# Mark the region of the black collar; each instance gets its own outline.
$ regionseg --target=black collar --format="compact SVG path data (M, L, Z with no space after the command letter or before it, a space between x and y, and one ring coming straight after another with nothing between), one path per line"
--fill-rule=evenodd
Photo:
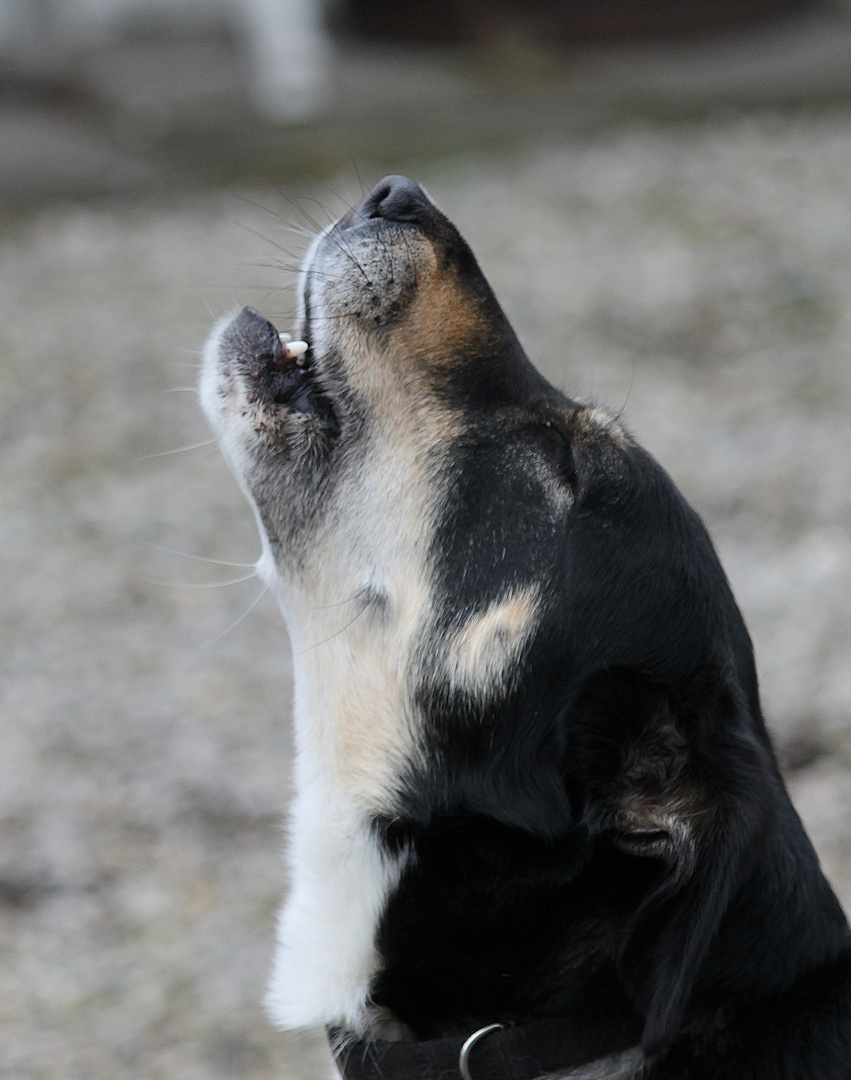
M341 1029L329 1028L328 1033L337 1066L345 1080L534 1080L548 1073L559 1072L613 1055L620 1055L636 1046L641 1031L614 1031L606 1022L586 1025L570 1018L559 1017L506 1027L488 1026L470 1034L422 1041L357 1040ZM468 1071L466 1076L460 1062L466 1045L464 1061Z

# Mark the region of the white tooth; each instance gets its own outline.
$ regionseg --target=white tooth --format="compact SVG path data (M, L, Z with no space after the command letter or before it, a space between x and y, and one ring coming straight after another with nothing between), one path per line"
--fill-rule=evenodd
M291 340L291 334L279 332L279 337L282 343L285 345Z
M288 358L293 359L297 359L306 353L309 347L308 343L302 340L290 341L285 343L285 348Z

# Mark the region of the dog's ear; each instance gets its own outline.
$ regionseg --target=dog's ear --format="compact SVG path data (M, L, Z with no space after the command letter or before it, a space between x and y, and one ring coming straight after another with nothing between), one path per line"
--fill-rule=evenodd
M698 792L703 807L690 821L655 887L642 901L628 925L618 960L619 973L633 1001L645 1018L642 1047L651 1056L663 1049L678 1031L704 964L733 898L755 865L774 787L770 750L760 733L761 721L752 717L742 694L728 688L717 695L711 705L688 725L689 786Z

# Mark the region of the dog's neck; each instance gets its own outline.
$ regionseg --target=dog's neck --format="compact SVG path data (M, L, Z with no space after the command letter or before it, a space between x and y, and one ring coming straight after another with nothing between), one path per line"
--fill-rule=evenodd
M406 587L391 588L393 564L385 565L381 577L352 551L344 552L317 550L298 582L283 580L268 552L259 571L279 601L289 629L294 659L295 798L291 809L289 852L291 891L279 922L279 946L267 1004L274 1020L286 1028L337 1024L364 1035L375 1030L377 1013L369 1007L369 987L379 962L375 941L377 923L403 868L404 857L383 852L372 822L386 813L403 763L413 754L413 726L408 698L409 664L425 598L417 592L417 574L400 575Z

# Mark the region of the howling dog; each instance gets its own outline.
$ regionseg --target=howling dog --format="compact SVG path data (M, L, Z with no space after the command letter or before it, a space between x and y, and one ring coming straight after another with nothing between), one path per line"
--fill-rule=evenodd
M200 397L222 449L256 514L263 546L257 569L284 611L295 658L295 796L289 837L290 893L282 912L268 1008L283 1028L326 1025L346 1080L640 1080L849 1080L851 1076L851 935L784 787L761 713L752 644L706 530L665 472L611 416L558 393L531 365L462 236L415 182L391 175L314 241L303 263L295 342L250 307L219 322L206 348Z

